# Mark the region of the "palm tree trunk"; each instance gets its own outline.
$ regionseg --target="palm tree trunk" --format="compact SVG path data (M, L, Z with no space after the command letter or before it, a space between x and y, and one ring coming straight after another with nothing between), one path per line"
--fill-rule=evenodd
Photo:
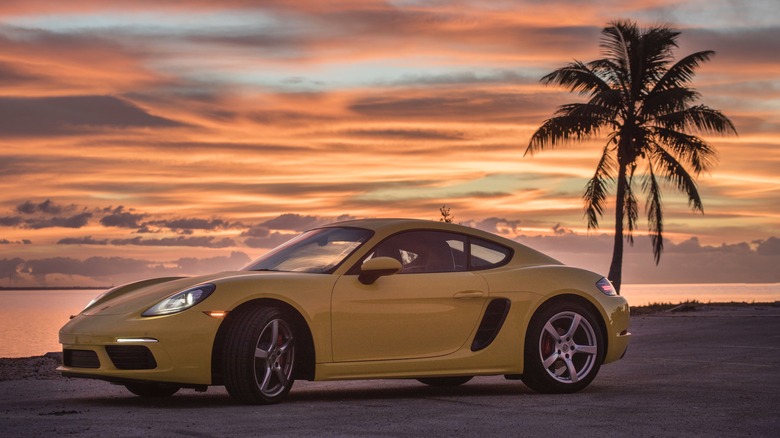
M625 203L626 188L627 180L626 181L627 166L621 163L619 166L619 172L617 182L616 204L615 223L615 230L613 252L608 278L612 282L615 289L619 295L622 281L622 265L624 240L623 235L623 230Z

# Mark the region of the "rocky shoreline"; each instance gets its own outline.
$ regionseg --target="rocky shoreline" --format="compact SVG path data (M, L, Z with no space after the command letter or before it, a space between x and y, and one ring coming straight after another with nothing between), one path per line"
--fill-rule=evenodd
M58 379L62 378L60 373L55 370L62 362L62 352L50 352L42 356L38 356L21 358L0 358L0 381L17 380L43 380Z

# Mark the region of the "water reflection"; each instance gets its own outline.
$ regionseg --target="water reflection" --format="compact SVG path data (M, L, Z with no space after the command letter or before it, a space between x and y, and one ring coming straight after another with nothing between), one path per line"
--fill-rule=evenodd
M41 355L53 351L60 351L61 347L58 341L58 329L67 322L70 316L81 311L91 299L104 291L101 290L0 290L0 357L21 357Z

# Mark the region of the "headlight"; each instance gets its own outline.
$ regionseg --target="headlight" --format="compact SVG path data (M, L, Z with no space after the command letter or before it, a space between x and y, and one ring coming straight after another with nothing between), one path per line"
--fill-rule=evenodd
M166 315L180 312L194 306L208 297L217 287L213 284L203 284L177 293L163 300L154 306L142 313L142 317Z
M606 295L611 296L617 296L618 294L610 281L606 278L601 278L596 284L597 288Z

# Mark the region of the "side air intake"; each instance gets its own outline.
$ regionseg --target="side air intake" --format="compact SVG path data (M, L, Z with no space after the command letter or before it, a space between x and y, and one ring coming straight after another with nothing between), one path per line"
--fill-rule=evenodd
M471 350L475 352L483 349L489 346L493 341L499 332L507 316L510 306L510 301L507 299L495 299L489 303L472 344Z

